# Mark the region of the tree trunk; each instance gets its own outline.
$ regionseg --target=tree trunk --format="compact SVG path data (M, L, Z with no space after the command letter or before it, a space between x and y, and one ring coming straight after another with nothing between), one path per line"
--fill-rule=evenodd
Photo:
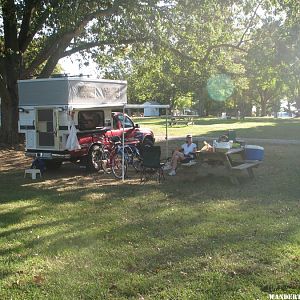
M295 104L297 109L300 110L300 95L297 95L295 99Z
M4 1L2 9L3 11L4 44L4 50L2 58L2 71L0 79L1 81L0 90L1 102L1 141L8 145L13 145L18 143L18 103L17 80L19 76L21 56L17 36L17 31L16 8L14 1L9 0Z
M198 100L198 112L199 116L203 117L205 114L204 110L205 108L205 99L204 101L205 97L204 92L203 93L204 88L200 88L199 90L196 90L195 97L196 100Z
M262 99L261 104L261 112L260 116L262 117L266 116L266 109L267 111L266 107L267 107L265 99Z
M1 141L8 145L13 145L19 143L18 134L18 121L19 117L18 106L18 92L17 85L19 65L19 56L14 54L12 55L7 55L5 62L5 72L6 76L3 85L5 85L5 91L2 90L1 95Z
M16 97L12 98L12 97L8 99L6 98L2 98L1 101L1 133L0 131L1 137L1 142L6 144L7 145L14 145L18 143L19 142L18 127L18 98Z
M260 116L262 117L266 116L267 106L267 101L265 96L265 92L263 91L259 91L260 99Z
M203 99L199 99L198 106L198 112L199 116L203 117L205 115L204 108L204 101Z

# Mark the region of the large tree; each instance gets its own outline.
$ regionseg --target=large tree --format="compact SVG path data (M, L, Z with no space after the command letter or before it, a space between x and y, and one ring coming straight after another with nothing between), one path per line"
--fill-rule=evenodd
M157 19L153 34L152 42L142 49L130 47L120 54L120 59L112 61L112 57L105 57L101 56L98 60L101 65L108 64L107 72L116 79L126 75L131 87L130 91L132 99L143 101L153 99L169 103L173 107L176 103L176 98L186 94L194 94L194 102L198 102L199 114L208 109L209 102L206 89L208 79L213 75L221 73L232 77L237 87L244 85L240 77L244 74L243 59L248 49L246 45L257 18L256 13L260 6L254 1L245 8L243 1L219 0L211 0L209 1L178 1L177 5L172 6L163 16ZM244 16L239 19L235 16Z
M2 18L0 22L0 86L1 108L1 142L12 143L17 142L18 99L17 88L17 80L35 77L49 77L57 64L60 58L79 52L97 49L97 53L107 52L108 47L114 48L138 41L148 39L147 33L151 31L153 16L163 9L168 5L168 1L158 1L120 0L52 0L0 0L0 6Z
M277 109L278 103L285 95L287 84L284 84L282 73L287 64L280 55L280 44L288 42L286 46L292 46L285 36L287 33L285 23L291 24L295 27L295 18L292 18L293 1L286 1L281 5L276 1L260 0L234 1L226 0L222 1L212 0L199 3L195 1L181 1L158 20L159 26L155 26L155 42L138 52L135 48L128 48L120 58L117 65L110 61L108 70L112 76L126 76L133 87L130 91L133 99L139 100L155 99L169 102L173 107L177 96L187 93L192 93L199 102L199 112L210 109L211 104L207 98L206 87L207 81L211 75L220 73L230 75L235 85L235 92L225 104L232 109L239 110L243 115L251 113L251 106L256 103L262 115ZM297 78L296 63L294 66L293 76ZM298 89L294 88L293 94L297 94ZM298 83L294 82L291 87L296 87ZM291 9L285 14L287 8ZM103 62L103 56L99 61Z
M107 70L111 72L120 66L115 62L119 59L127 64L122 70L124 74L133 74L134 91L139 91L139 99L157 96L164 100L173 99L178 95L192 94L199 100L199 108L203 109L203 100L207 79L213 74L224 73L232 76L237 85L247 92L245 86L242 82L246 82L243 65L246 54L255 47L263 52L268 50L265 42L255 32L259 31L262 19L274 21L277 17L274 7L281 8L290 29L299 21L299 9L298 0L164 0L0 0L1 15L0 20L0 95L2 104L1 117L1 141L12 143L17 142L18 97L17 92L17 80L35 77L47 77L52 73L60 58L79 52L84 55L88 53L94 58L105 57L104 61L113 62ZM265 66L264 70L255 69L260 86L265 90L266 84L271 88L278 73L278 68L269 68L269 61L274 67L273 60L263 59ZM141 48L135 44L149 42ZM243 93L235 93L243 100ZM262 58L268 54L260 53ZM275 85L278 91L278 79ZM298 72L295 68L295 79ZM133 52L133 57L127 54Z

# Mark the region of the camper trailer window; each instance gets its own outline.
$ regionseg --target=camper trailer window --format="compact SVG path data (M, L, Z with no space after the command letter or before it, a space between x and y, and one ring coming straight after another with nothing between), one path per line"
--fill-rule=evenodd
M44 110L39 110L38 113L38 120L41 121L48 121L52 122L53 120L53 111L50 109L42 109Z
M104 113L102 110L98 110L96 111L79 111L78 116L78 122L79 130L92 130L97 128L98 127L104 127Z

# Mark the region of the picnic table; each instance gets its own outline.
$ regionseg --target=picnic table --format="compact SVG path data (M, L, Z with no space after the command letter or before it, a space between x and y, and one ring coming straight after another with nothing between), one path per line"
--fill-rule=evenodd
M247 171L249 178L254 178L253 168L257 167L263 162L256 160L245 160L245 148L238 148L236 149L230 149L226 151L222 152L222 151L218 152L200 151L202 150L196 152L197 158L202 163L207 163L208 165L213 167L218 166L223 166L227 171L227 173L230 178L231 182L235 184L239 184L239 179L241 176L242 171Z
M197 117L197 115L173 115L170 120L169 122L169 126L177 125L182 124L189 126L187 125L193 125L194 123L194 117Z

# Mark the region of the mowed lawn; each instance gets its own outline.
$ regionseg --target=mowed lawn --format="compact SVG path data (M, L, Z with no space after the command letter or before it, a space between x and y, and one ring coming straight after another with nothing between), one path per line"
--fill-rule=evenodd
M42 180L23 179L24 166L11 151L1 151L0 197L0 299L179 299L269 299L269 294L300 294L300 187L300 170L299 145L265 145L265 161L256 171L254 180L246 180L239 186L233 186L227 178L215 176L201 177L189 170L186 175L182 168L175 177L168 177L162 185L152 182L140 184L138 176L132 172L125 183L113 179L109 175L92 174L70 165L63 166L58 173L46 173ZM13 159L8 163L8 156Z

